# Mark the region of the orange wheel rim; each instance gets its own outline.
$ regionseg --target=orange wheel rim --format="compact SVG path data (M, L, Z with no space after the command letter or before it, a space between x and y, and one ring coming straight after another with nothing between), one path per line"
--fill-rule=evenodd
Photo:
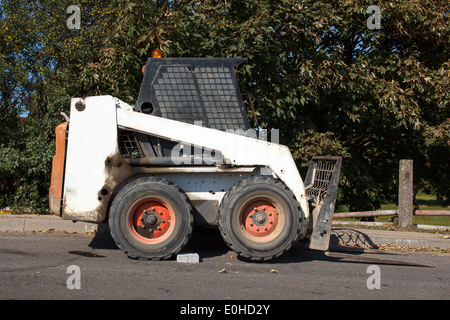
M142 200L141 200L134 204L129 212L127 225L129 230L134 237L134 238L143 243L152 244L160 243L167 239L173 231L175 224L175 217L173 209L168 203L161 199L157 198L147 198Z
M239 222L241 229L243 229L245 234L250 238L257 241L265 241L277 236L283 223L284 219L282 212L277 204L269 200L263 199L254 199L244 205L242 210L240 211Z

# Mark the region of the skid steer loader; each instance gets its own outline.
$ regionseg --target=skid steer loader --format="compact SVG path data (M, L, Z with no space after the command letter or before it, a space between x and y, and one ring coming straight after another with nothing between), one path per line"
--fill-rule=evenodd
M247 60L238 58L157 58L151 57L143 69L144 76L137 102L132 106L112 96L97 96L71 99L70 118L64 114L67 121L56 127L56 152L53 159L49 202L51 211L65 219L98 222L108 221L111 234L118 247L132 258L160 260L169 258L179 252L188 241L195 225L218 226L225 242L242 257L258 261L268 260L281 255L298 239L307 240L311 249L327 250L328 246L341 164L340 157L314 157L304 182L301 177L289 150L286 146L255 138L251 133L257 130L251 129L235 72Z

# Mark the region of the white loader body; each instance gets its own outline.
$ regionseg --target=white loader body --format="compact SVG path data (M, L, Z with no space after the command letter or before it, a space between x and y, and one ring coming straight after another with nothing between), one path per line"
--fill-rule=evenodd
M313 157L304 182L301 177L288 147L267 141L264 133L261 140L254 137L257 131L251 128L238 83L236 72L245 59L235 58L150 58L147 63L138 98L134 107L112 96L99 96L71 99L70 118L56 128L56 151L53 159L49 201L50 209L64 219L98 222L108 222L111 235L119 248L132 258L147 259L168 259L181 250L189 240L195 226L208 225L218 226L223 239L230 248L245 258L260 261L272 259L288 251L296 240L311 237L310 248L324 250L328 248L341 162L340 157Z
M62 217L68 219L101 222L107 217L107 202L117 185L130 175L144 173L164 176L168 176L184 190L192 202L214 200L219 204L228 189L245 176L261 175L261 168L268 168L274 177L279 179L292 191L302 210L305 218L309 218L309 211L304 184L289 150L286 146L218 130L135 112L131 106L111 96L96 96L83 99L72 98L67 145L66 166L63 193ZM171 140L187 145L198 146L218 151L223 155L222 164L211 166L149 167L124 170L110 164L119 156L118 135L118 128L127 129ZM80 112L75 105L81 101L85 107ZM123 173L116 176L118 171L128 171Z

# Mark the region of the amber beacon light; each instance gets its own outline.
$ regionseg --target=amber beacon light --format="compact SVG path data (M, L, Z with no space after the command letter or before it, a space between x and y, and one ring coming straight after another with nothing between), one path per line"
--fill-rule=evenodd
M152 53L151 57L154 58L162 58L163 56L162 51L158 50L154 50ZM142 73L146 72L145 71L145 64L142 68Z
M162 58L163 56L162 51L158 50L154 50L152 53L152 58Z

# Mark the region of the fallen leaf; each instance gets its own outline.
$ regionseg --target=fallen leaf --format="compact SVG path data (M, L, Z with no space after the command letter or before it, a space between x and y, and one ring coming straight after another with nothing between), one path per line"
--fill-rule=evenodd
M279 274L279 271L274 269L273 268L270 272L272 273Z
M227 272L226 268L224 268L220 270L219 269L218 273L226 273Z

